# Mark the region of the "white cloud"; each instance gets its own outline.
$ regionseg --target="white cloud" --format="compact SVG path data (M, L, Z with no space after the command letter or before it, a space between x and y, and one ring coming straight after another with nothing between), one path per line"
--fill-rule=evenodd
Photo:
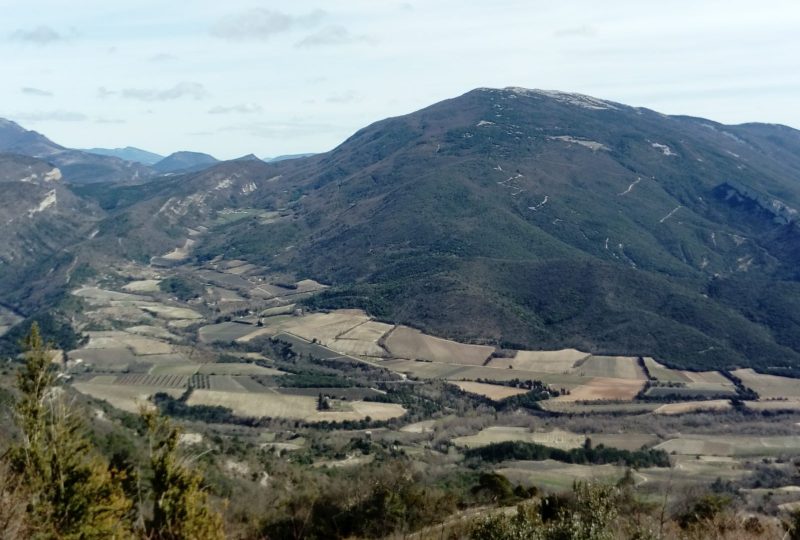
M98 95L102 98L118 95L123 98L148 102L167 101L175 100L183 98L191 98L197 100L207 97L209 94L202 84L195 82L180 82L172 87L164 89L146 88L125 88L118 91L112 91L102 87L98 89Z
M597 36L597 31L594 27L587 25L578 26L561 28L554 32L554 36L558 38L587 38Z
M21 87L21 92L26 95L40 97L52 97L53 93L49 91L36 88L32 87Z
M247 40L266 40L277 34L284 33L296 28L302 28L315 25L325 17L325 11L317 10L301 15L294 15L272 10L260 8L255 8L238 14L225 17L212 27L211 32L214 36L234 41Z
M349 90L344 92L330 95L326 100L327 103L337 104L341 104L353 102L358 98L357 93L353 90Z
M82 122L88 120L87 115L78 112L61 110L55 110L53 111L42 111L23 113L19 113L13 116L14 119L23 122L28 122L32 123L39 122Z
M216 106L208 110L209 114L230 114L234 113L243 114L253 114L262 112L263 110L261 106L255 103L246 103L230 106Z
M368 42L373 41L368 36L362 35L354 35L346 28L340 25L334 25L325 27L301 40L297 44L298 47L308 47L350 44L360 42Z
M40 45L47 45L67 40L67 36L58 32L49 26L41 25L31 29L20 29L11 34L12 40Z

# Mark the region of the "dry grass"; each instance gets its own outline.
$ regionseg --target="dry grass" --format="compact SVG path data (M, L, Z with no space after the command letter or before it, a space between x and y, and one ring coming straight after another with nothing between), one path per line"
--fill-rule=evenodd
M643 414L650 413L660 406L658 403L646 402L599 403L595 402L583 403L556 402L550 399L538 403L544 410L561 413L570 414Z
M499 401L514 396L527 393L528 390L493 384L480 383L476 382L462 381L463 382L452 382L463 391L482 396L495 401Z
M729 400L710 400L706 401L690 401L678 403L672 403L663 405L655 409L654 413L667 415L680 414L701 411L717 411L730 409L732 406Z
M150 396L158 392L164 392L177 399L183 393L183 389L177 388L168 388L110 384L94 384L92 381L87 383L76 383L72 386L82 393L107 402L114 407L121 410L132 413L138 413L141 406L150 406L150 404L148 400Z
M592 379L587 383L576 387L571 390L569 394L560 396L552 400L558 402L593 401L608 400L613 400L628 401L633 399L643 387L645 381L641 380L598 377Z
M128 348L137 356L161 354L169 354L173 352L173 347L169 343L146 337L118 331L102 331L98 332L88 332L89 338L89 342L85 345L84 349L109 349Z
M133 281L123 286L122 289L126 291L133 292L142 292L146 293L151 292L160 292L159 286L160 280L150 279L145 280Z
M139 325L126 328L124 332L170 341L178 341L180 338L174 334L163 328L157 326L143 325Z
M385 420L401 416L405 413L405 408L395 404L354 401L348 403L350 410L334 411L317 411L317 397L308 396L286 395L275 393L259 393L231 392L208 390L195 390L188 401L189 405L201 404L228 407L237 415L248 417L268 417L301 420L310 422L360 420L368 416L374 420Z
M455 364L482 366L489 357L494 351L494 347L477 345L468 345L426 335L417 330L399 325L388 336L385 341L385 345L392 356L399 358L417 359L435 362L447 362Z
M211 363L204 364L196 371L201 374L232 375L255 375L276 376L285 375L285 372L275 369L265 367L251 363Z
M664 366L652 358L646 357L644 360L646 366L652 378L661 382L674 382L685 383L690 382L689 378L680 371L671 369Z
M434 426L438 420L426 420L406 425L402 427L399 431L406 433L420 434L425 433L429 433L434 431Z
M547 384L561 388L572 389L591 380L587 378L569 374L547 373L498 368L487 366L471 366L434 362L426 362L410 360L395 360L380 361L380 365L394 371L425 379L447 379L455 381L484 379L500 381L508 381L517 379L526 380L539 380Z
M561 373L559 374L571 373L576 363L590 355L574 349L566 349L555 351L517 351L516 355L512 358L493 358L489 364L491 367L506 368L510 366L515 369L548 373Z
M760 374L751 369L742 369L732 372L735 376L741 379L744 384L758 393L761 398L800 398L800 382L796 379L771 375Z
M585 436L557 429L549 432L536 432L524 427L491 426L474 435L459 437L452 440L454 444L468 448L486 446L490 444L511 441L517 441L535 443L555 448L567 449L576 448L584 444Z
M744 402L747 408L754 411L800 411L800 400L776 400L778 399L770 401Z
M347 355L379 358L386 357L388 354L386 350L379 346L376 342L370 341L350 339L336 339L323 342L325 346L339 353Z
M585 376L646 381L647 377L643 369L639 366L637 358L633 357L611 356L590 356L574 369L574 373Z
M625 468L613 465L571 465L549 460L543 461L524 461L510 462L494 471L509 479L512 483L527 486L534 485L547 491L562 493L570 489L575 481L589 481L603 483L614 483L624 475Z
M357 340L377 342L395 327L394 325L373 321L369 321L355 327L349 331L341 335L339 339Z
M796 455L800 449L800 437L796 436L725 436L703 435L685 435L661 443L656 448L672 453L684 455L729 456L752 457L759 456L786 455Z
M259 328L252 325L233 322L225 322L217 324L202 326L198 331L198 336L201 341L207 343L218 341L230 342L252 333L258 330L264 330L263 328Z
M247 389L234 378L228 375L213 375L209 377L209 385L211 390L227 392L247 392Z
M715 371L700 372L682 371L681 373L693 383L708 385L714 385L732 387L733 383L719 372Z
M201 314L191 309L187 308L170 306L156 303L147 303L149 304L139 306L145 311L164 319L174 319L195 320L203 318Z
M528 428L516 427L492 426L481 431L474 435L461 437L453 439L453 443L460 446L471 447L485 446L490 444L511 441L519 441L540 444L545 446L567 450L583 446L588 436L594 445L602 444L609 447L631 450L637 450L644 446L651 445L658 442L658 438L652 435L643 433L602 433L584 434L555 429L548 431L532 431Z
M142 302L150 300L146 297L131 294L105 290L97 287L83 287L72 292L73 295L83 298L91 304L98 305L102 305L107 304L112 301L138 301Z
M314 339L323 343L336 339L356 327L369 321L369 317L359 310L338 310L330 313L315 313L302 317L293 319L291 323L285 326L286 331L310 341Z
M187 239L183 246L174 249L168 253L161 256L162 259L173 261L179 261L187 259L192 248L197 241L191 239Z
M335 339L322 341L325 345L333 350L343 354L379 358L388 356L388 352L378 344L382 337L392 330L393 325L372 321L368 321L352 328Z

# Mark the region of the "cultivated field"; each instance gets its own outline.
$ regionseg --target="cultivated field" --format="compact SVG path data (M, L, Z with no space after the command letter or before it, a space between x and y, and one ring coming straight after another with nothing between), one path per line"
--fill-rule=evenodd
M401 416L406 412L401 405L382 403L357 401L346 403L347 410L317 411L317 397L307 396L285 395L277 393L253 393L207 390L194 390L188 401L188 405L216 405L230 408L235 414L246 417L265 417L295 419L310 422L360 420L370 417L374 420L386 420Z
M160 280L152 279L148 279L144 280L133 281L123 286L122 289L126 291L135 293L138 292L148 293L153 292L160 292L159 286Z
M477 345L468 345L426 335L415 329L402 326L398 326L385 338L385 345L390 354L397 358L416 359L434 362L448 362L457 364L482 366L494 351L494 347Z
M731 409L732 406L729 400L707 400L705 401L690 401L675 403L664 404L655 409L653 413L666 415L683 414L701 411L719 411Z
M551 447L565 449L577 448L584 444L586 437L581 435L560 430L555 430L547 432L538 432L522 427L513 427L494 426L483 429L475 435L460 437L453 439L453 443L459 446L470 448L484 446L495 443L511 441L518 441L536 443Z
M642 368L639 366L637 358L631 357L609 356L591 356L579 362L574 369L575 373L583 376L613 379L628 379L645 381L647 378Z
M757 392L762 399L779 398L800 398L800 380L772 375L760 374L751 369L742 369L732 372L735 376L742 380L743 384Z
M590 354L573 349L565 349L557 351L517 351L513 358L493 358L490 362L488 366L502 368L510 368L535 372L550 373L571 373L576 363L588 357Z
M338 338L354 328L369 321L369 317L359 310L339 310L329 313L315 313L294 319L291 324L285 326L284 330L309 341L315 339L324 344Z
M495 401L499 401L510 397L527 393L528 390L499 385L465 381L452 383L457 386L462 390L466 392L483 396Z
M661 404L652 402L629 402L607 403L597 403L589 402L585 403L565 402L557 402L551 399L544 401L538 403L545 410L553 412L569 414L620 414L633 415L650 413L661 406Z
M514 461L503 464L500 468L495 469L495 472L506 477L514 484L520 484L524 486L535 486L550 492L563 492L570 489L575 481L588 481L611 484L617 482L625 474L625 468L612 465L574 465L548 460L543 461Z
M381 365L395 371L424 379L445 379L454 381L483 379L501 381L509 381L517 379L528 380L539 380L547 384L560 388L570 389L589 382L589 378L571 375L525 371L514 369L504 369L485 366L467 366L459 364L454 364L408 360L385 360Z
M655 447L671 453L686 455L695 455L753 457L783 455L796 455L800 450L800 436L769 436L765 437L751 436L684 435L680 437L668 440Z
M229 342L234 341L259 329L255 325L232 322L224 322L222 323L204 326L199 329L198 334L200 341L205 343L222 342Z
M85 345L84 349L101 349L128 348L137 356L169 354L173 352L173 348L171 344L146 337L118 331L110 331L106 332L88 332L89 342Z
M169 341L177 341L180 339L176 335L161 327L149 325L138 325L125 328L125 332Z
M652 358L645 357L644 362L652 378L657 381L664 382L685 383L690 382L690 379L681 371L671 369L664 366Z
M153 387L102 383L102 379L98 384L92 381L74 383L73 387L82 393L107 402L114 407L130 413L138 413L142 406L150 406L149 399L153 394L160 392L166 393L175 398L180 397L184 390L180 388Z
M577 386L571 390L569 394L558 396L551 401L560 402L597 401L608 400L629 401L633 399L643 387L645 381L641 380L597 377L590 380L588 383Z
M718 479L733 481L739 479L747 474L739 461L729 457L682 455L678 454L671 457L673 468L654 468L642 469L636 472L636 477L640 478L647 482L663 485L664 490L674 489L678 492L685 487L693 484L702 483L709 484Z
M776 399L774 400L749 402L745 402L745 406L749 409L755 411L800 411L800 400L795 399L789 400Z
M169 306L164 304L152 303L147 303L149 304L139 306L145 311L151 313L159 318L168 319L198 320L203 318L201 314L194 310L189 308Z
M285 375L285 372L251 363L225 363L220 362L216 363L209 363L201 365L197 371L199 374L214 375L259 375L276 376Z
M567 450L583 446L587 438L590 438L594 446L601 444L606 446L630 450L637 450L644 446L650 446L658 442L658 438L652 435L641 433L597 433L585 434L575 433L559 429L552 429L548 431L532 431L528 428L518 427L493 426L484 429L474 435L458 437L452 440L455 445L466 447L478 447L500 442L517 441L534 443Z
M368 321L354 327L348 331L340 335L335 339L324 343L329 347L344 354L379 358L388 356L388 351L379 345L380 340L395 327L393 325L372 321Z

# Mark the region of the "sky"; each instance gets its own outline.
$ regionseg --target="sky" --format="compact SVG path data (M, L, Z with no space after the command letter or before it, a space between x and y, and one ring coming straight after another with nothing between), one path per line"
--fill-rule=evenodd
M42 133L63 145L76 148L133 146L164 154L179 150L204 151L224 160L252 153L260 157L330 150L363 126L387 117L405 114L478 87L516 86L577 92L671 114L689 114L727 123L758 121L800 126L800 1L796 0L634 0L491 0L412 0L262 1L50 0L0 1L0 116Z

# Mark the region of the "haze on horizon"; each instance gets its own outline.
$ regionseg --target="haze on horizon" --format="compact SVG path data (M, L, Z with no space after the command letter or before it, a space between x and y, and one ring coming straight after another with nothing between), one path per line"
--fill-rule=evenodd
M0 20L0 53L3 57L0 116L41 132L61 144L76 148L134 146L164 154L183 149L207 152L224 159L253 153L261 157L328 150L362 127L382 118L406 113L479 87L519 86L578 92L671 114L702 116L725 123L772 122L800 128L800 109L795 105L800 86L800 5L795 0L676 2L654 4L624 0L604 4L582 0L559 6L543 1L502 0L491 3L452 0L381 2L354 0L326 3L301 0L291 3L241 1L164 3L153 0L67 3L56 0L22 1L0 1L3 11L14 15Z

